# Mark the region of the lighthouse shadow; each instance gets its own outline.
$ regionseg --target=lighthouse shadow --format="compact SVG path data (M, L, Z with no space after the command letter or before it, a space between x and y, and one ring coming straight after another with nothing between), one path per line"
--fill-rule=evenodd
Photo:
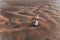
M30 26L33 27L39 27L40 25L40 23L37 24L39 25L35 25L35 21L33 21Z

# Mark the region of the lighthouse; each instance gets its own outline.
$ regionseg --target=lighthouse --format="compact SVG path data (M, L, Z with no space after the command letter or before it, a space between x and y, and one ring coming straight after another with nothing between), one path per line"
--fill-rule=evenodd
M34 27L38 27L39 25L39 15L36 15L36 16L34 20L34 25L33 23Z

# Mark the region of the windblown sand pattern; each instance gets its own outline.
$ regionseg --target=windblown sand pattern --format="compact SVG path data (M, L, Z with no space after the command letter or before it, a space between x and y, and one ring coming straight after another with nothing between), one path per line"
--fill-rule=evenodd
M56 30L60 28L59 27L60 19L59 21L60 17L60 11L59 13L60 9L56 8L56 6L54 6L51 4L36 4L38 5L30 6L17 6L9 7L5 9L1 9L0 18L0 39L3 40L60 40L59 37L55 36L60 34L56 34L56 32L54 31L58 31ZM40 22L39 20L40 26L38 27L31 26L31 25L34 20L34 18L38 13L40 16Z

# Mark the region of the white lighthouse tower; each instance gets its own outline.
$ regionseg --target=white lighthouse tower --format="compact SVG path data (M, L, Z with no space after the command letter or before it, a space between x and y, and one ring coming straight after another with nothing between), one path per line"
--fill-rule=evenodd
M39 26L39 16L38 14L35 18L34 26L36 27Z

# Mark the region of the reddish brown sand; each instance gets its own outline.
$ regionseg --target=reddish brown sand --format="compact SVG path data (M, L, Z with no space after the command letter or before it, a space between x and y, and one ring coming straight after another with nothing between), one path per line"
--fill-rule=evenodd
M39 4L37 3L36 5L34 5L32 3L28 5L27 3L26 5L25 4L23 5L23 2L22 5L20 3L19 6L16 6L14 3L9 3L11 6L12 4L15 5L15 6L7 8L1 10L1 12L0 12L0 40L60 40L60 8L57 7L55 7L59 5L55 5L51 2L52 4L49 4L49 3L45 4L47 2ZM40 26L39 27L34 27L34 26L32 26L32 22L34 21L34 17L38 14L40 15L39 23L40 23ZM16 4L17 4L17 3ZM25 5L25 6L24 5Z

